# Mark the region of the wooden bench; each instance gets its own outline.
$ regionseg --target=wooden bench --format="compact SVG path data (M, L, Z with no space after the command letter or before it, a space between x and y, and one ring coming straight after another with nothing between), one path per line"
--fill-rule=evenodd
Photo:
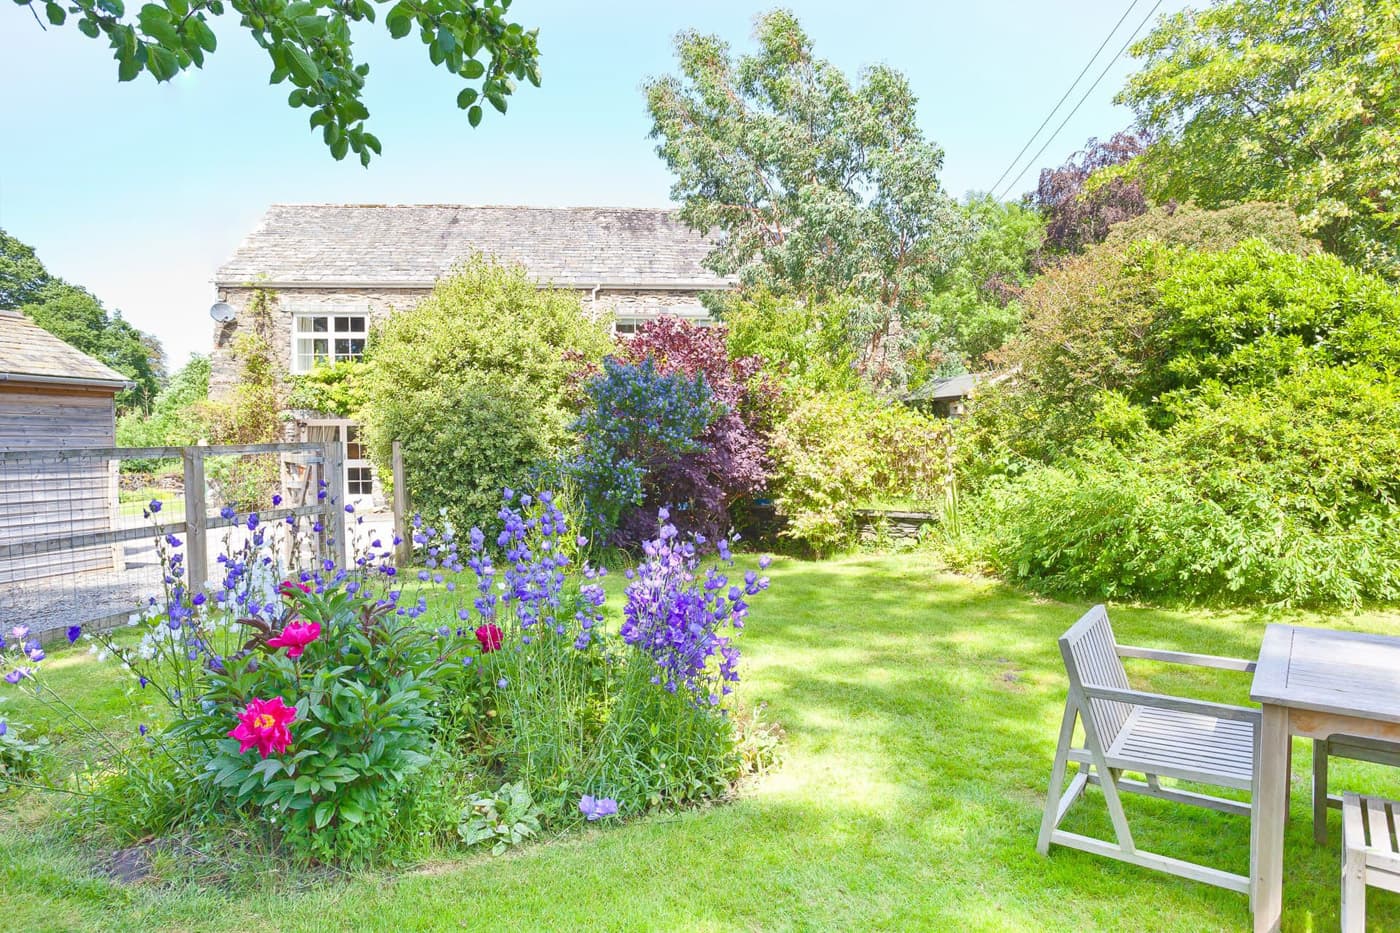
M1327 843L1327 807L1342 808L1342 798L1328 793L1328 760L1330 756L1396 767L1400 767L1400 745L1382 740L1340 735L1335 735L1325 740L1314 741L1312 778L1313 782L1313 821L1315 841L1321 846Z
M1400 846L1397 842L1397 822L1400 818L1400 803L1346 792L1343 797L1343 850L1341 923L1342 933L1364 933L1366 889L1369 885L1400 893Z

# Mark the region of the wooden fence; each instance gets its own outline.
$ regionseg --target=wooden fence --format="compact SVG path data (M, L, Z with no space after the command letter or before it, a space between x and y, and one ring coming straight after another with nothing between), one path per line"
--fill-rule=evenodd
M212 501L206 466L211 458L277 458L276 474L283 504L257 510L261 522L279 522L290 516L316 516L322 529L317 544L320 552L344 567L347 549L346 514L342 507L344 448L338 441L305 443L139 448L108 447L0 450L0 607L0 621L22 623L41 631L69 624L108 624L129 614L133 586L150 583L154 566L149 560L140 568L124 557L131 547L166 534L183 536L188 585L192 591L204 591L209 581L210 533L245 522L247 517L229 519L218 513L224 502ZM180 463L181 494L164 503L159 528L140 518L141 503L122 504L117 485L122 460ZM316 495L323 480L330 493L323 499Z

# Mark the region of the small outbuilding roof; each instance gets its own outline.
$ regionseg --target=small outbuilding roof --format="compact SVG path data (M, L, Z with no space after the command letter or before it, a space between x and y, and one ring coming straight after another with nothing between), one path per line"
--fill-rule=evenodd
M700 264L714 244L682 223L674 210L635 208L548 208L513 206L274 204L257 227L215 274L215 286L237 286L258 282L274 287L428 287L454 266L478 252L524 266L535 280L562 287L711 290L730 288L735 280L714 274Z
M907 395L907 401L944 401L970 397L979 381L986 377L971 373L949 378L931 380Z
M76 385L120 390L130 384L129 378L54 336L17 311L0 309L0 386L7 382L28 382Z

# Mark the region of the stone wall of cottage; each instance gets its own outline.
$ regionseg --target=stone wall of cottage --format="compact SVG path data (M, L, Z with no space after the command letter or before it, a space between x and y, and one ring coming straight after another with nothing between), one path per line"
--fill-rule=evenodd
M429 289L383 288L317 288L276 289L272 294L273 342L282 365L289 370L292 363L292 331L294 315L303 313L328 314L368 313L372 324L397 310L410 308L428 294ZM598 313L649 315L672 313L697 318L698 292L670 290L625 290L605 289L578 289L586 309L596 309ZM231 350L255 290L248 287L226 287L218 289L218 299L235 308L235 320L223 324L215 323L211 356L210 397L217 399L226 396L238 379L240 367Z

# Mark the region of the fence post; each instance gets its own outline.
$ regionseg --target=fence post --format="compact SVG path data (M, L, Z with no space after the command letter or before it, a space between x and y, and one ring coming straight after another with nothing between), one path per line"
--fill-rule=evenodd
M409 501L402 450L400 441L396 440L392 442L391 460L392 464L394 535L399 542L395 545L394 554L395 564L400 567L407 566L411 558L411 542L408 527L408 517Z
M202 593L206 587L208 569L207 512L204 451L196 447L185 447L182 452L184 480L184 493L186 536L187 581L190 594Z
M345 448L340 440L326 442L324 460L324 476L327 496L325 501L328 511L324 513L324 523L331 536L331 557L339 569L346 569L348 549L345 505L347 489L345 466Z

